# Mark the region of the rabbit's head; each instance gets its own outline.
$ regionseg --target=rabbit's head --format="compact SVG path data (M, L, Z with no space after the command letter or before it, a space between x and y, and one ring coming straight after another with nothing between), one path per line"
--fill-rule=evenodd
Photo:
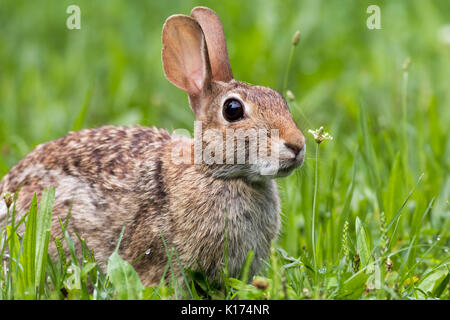
M213 10L203 7L195 7L190 16L178 14L168 18L163 26L162 37L162 60L166 76L171 83L187 92L190 104L196 116L196 127L201 126L202 140L202 160L214 169L215 174L224 177L244 176L256 179L286 176L303 163L305 151L305 138L294 122L285 100L277 91L265 87L249 85L234 79L228 56L224 32L220 20ZM244 146L241 153L239 147Z

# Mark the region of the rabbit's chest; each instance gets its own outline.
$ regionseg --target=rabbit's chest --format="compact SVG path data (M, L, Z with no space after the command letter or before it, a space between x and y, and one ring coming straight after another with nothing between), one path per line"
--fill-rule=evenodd
M280 208L278 194L275 182L270 180L270 185L263 189L250 190L246 189L238 189L236 197L232 197L228 203L223 203L223 211L227 219L226 231L229 251L230 264L230 272L235 274L239 272L249 252L253 250L254 258L254 268L260 265L262 259L267 257L270 250L271 242L276 236L279 230L280 224Z
M185 193L185 197L170 196L170 217L172 229L166 232L172 235L171 239L178 251L181 260L185 266L195 268L198 261L210 276L218 276L224 265L224 259L227 243L228 251L228 261L230 275L237 275L244 263L250 251L254 253L251 274L261 266L261 260L269 256L271 242L277 235L280 225L280 206L276 183L272 180L261 186L251 186L239 181L197 180L198 183L189 183L189 194L187 194L188 187L182 187L185 176L181 176L180 181L168 195L172 195Z

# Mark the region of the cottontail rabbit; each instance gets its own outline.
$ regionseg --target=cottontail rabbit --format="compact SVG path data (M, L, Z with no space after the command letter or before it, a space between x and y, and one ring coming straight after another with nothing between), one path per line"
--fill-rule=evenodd
M183 267L197 269L199 264L209 279L217 279L224 266L224 240L226 231L229 256L229 274L237 277L250 249L255 251L250 273L254 274L268 255L271 242L277 235L280 225L280 205L276 183L273 178L287 175L302 164L305 152L305 138L294 122L284 98L274 90L259 86L253 86L234 80L228 57L222 24L214 11L204 7L195 7L189 15L173 15L166 20L162 32L162 60L165 73L170 82L187 92L191 107L196 117L196 128L201 124L203 135L194 139L170 134L166 131L154 128L109 126L73 132L62 138L38 146L6 175L0 183L0 194L7 192L13 193L20 187L17 205L18 215L28 211L34 192L39 198L44 188L56 186L56 197L53 214L52 236L62 236L57 217L64 219L71 205L70 232L77 231L94 252L96 258L103 266L114 249L123 226L125 231L119 252L123 258L131 262L141 255L134 266L145 286L159 283L168 259L161 235L169 247L175 247ZM244 154L252 157L248 132L271 130L266 142L277 156L277 164L259 159L251 163L246 157L244 162L232 161L225 156L238 156L238 142L228 149L222 136L231 132L245 132ZM213 161L195 161L195 156L207 149ZM6 208L2 200L0 206L0 218L3 224ZM52 244L49 251L54 254L56 250ZM271 173L268 167L277 169ZM234 136L232 142L239 140Z

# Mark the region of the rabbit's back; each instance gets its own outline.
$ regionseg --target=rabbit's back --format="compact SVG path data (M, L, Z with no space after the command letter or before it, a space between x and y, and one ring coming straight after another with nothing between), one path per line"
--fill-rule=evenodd
M0 182L0 191L13 193L19 189L17 204L17 212L19 216L27 211L35 192L40 198L43 188L56 187L56 196L53 213L53 236L61 236L61 230L57 221L58 217L64 219L70 207L71 211L69 229L80 233L95 251L99 261L105 260L115 246L122 227L131 224L136 215L149 200L148 195L156 192L153 170L157 170L161 150L171 138L167 131L143 127L126 127L107 126L99 128L73 132L62 138L38 146L14 167ZM4 221L6 209L2 200L0 211L0 224Z

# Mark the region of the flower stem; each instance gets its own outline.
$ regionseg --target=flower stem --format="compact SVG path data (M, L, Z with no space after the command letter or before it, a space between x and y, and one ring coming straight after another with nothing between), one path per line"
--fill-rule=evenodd
M405 178L408 179L408 174L407 170L409 165L408 152L408 145L407 122L407 102L408 80L408 72L411 61L408 57L405 62L402 68L403 70L402 94L402 129L403 149L402 153L403 157L403 166Z
M316 153L315 172L314 185L313 204L312 221L311 234L312 244L313 260L315 276L315 292L317 296L318 290L318 276L317 263L316 256L315 233L315 221L316 209L317 195L319 180L318 182L319 156L319 143L317 143L316 146Z
M282 90L282 94L286 94L287 84L288 80L289 72L291 65L292 60L295 47L295 45L291 45L290 51L289 55L286 69L284 78Z
M300 32L298 29L294 34L291 42L291 46L289 55L288 60L286 71L284 77L283 86L281 91L283 95L286 94L288 78L290 68L294 52L295 48L298 44L300 40Z

